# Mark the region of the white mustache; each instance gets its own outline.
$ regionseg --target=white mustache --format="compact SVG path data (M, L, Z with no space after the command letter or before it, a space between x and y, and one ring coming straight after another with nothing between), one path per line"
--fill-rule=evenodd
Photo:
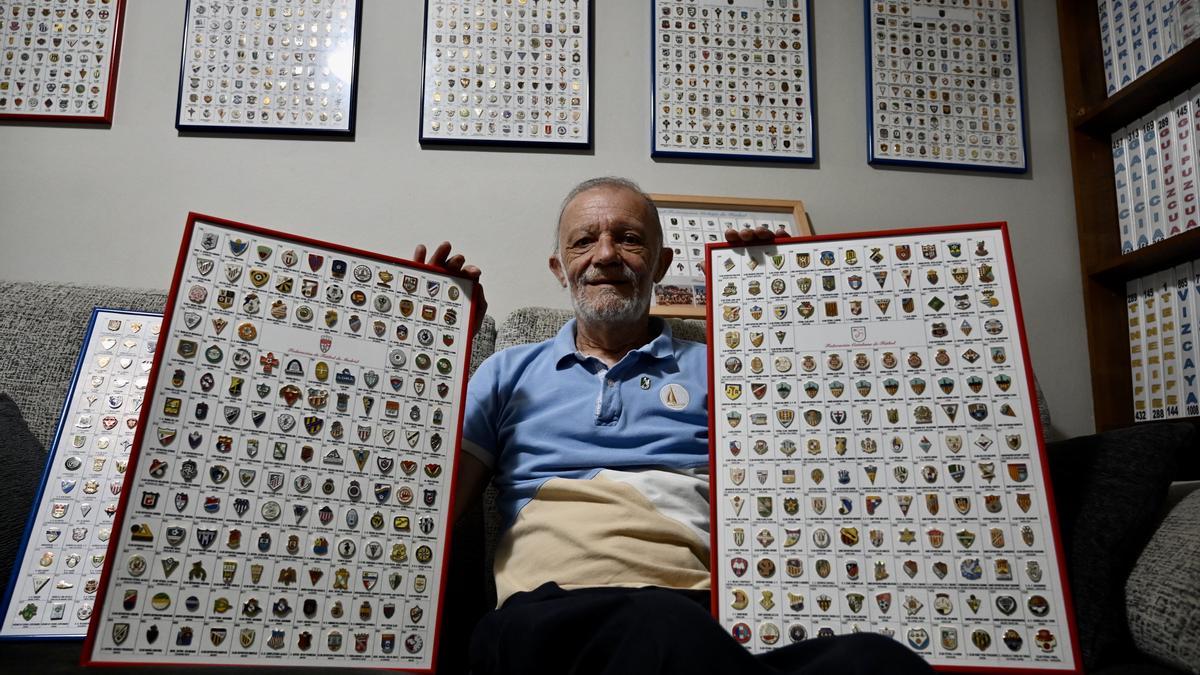
M611 280L611 276L598 268L590 267L579 277L578 283L589 283L606 280ZM638 280L637 274L622 261L620 270L621 276L625 281L636 284Z

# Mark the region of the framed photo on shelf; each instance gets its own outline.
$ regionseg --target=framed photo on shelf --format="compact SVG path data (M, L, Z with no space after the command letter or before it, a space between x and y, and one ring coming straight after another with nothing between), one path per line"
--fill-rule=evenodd
M175 126L182 132L210 131L229 133L286 134L354 136L355 124L362 0L244 0L236 4L189 0L186 7Z
M815 637L869 630L898 640L940 670L1012 672L1081 672L1081 661L1006 224L985 224L818 236L747 247L709 244L709 334L713 613L731 635L755 653Z
M1027 152L1019 0L990 0L986 3L967 0L864 0L867 83L868 160L870 164L1021 173L1027 170Z
M426 0L423 45L423 74L419 139L422 144L483 145L588 149L592 145L593 122L592 80L594 52L592 41L593 11L592 0L563 0L556 2L480 3L469 0Z
M650 194L659 211L665 245L673 249L673 260L669 271L662 281L655 285L650 313L657 316L688 318L704 318L706 297L704 266L705 244L723 242L726 228L766 226L773 231L783 228L793 236L807 236L813 233L802 201L752 198Z
M449 524L475 309L473 281L427 265L192 213L184 233L124 483L127 494L116 509L106 568L98 586L83 655L84 663L117 665L129 663L348 666L431 672L436 654L449 547Z
M811 0L731 0L724 2L681 0L652 0L652 157L694 158L794 162L813 162L816 158L816 144L811 11Z
M0 121L32 121L109 124L112 120L126 0L23 0L6 3L0 22Z
M91 314L46 462L42 483L32 506L1 607L0 639L83 639L91 617L94 597L105 562L115 512L160 331L162 314L96 307Z

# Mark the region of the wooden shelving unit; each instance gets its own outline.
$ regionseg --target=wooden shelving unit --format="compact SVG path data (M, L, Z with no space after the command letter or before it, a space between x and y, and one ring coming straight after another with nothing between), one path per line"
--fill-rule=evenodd
M1058 15L1066 107L1074 184L1076 212L1096 429L1101 431L1133 424L1132 390L1125 302L1125 282L1182 262L1200 258L1200 231L1188 232L1125 255L1121 255L1111 148L1112 134L1200 82L1200 41L1193 42L1112 96L1107 97L1096 0L1058 0Z

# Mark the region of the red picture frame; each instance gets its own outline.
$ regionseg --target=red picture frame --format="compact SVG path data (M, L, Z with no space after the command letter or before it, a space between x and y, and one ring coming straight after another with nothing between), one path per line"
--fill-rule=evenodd
M113 28L108 53L108 72L104 87L104 109L97 114L64 114L56 111L48 113L12 112L4 112L0 108L0 122L23 122L70 123L108 125L112 124L115 105L117 78L119 70L124 18L126 11L126 0L113 0L112 16ZM8 28L10 23L32 23L43 17L15 19L11 17L3 17L4 24L0 28ZM61 4L47 0L43 3L46 11L52 12L57 9L64 9ZM7 64L0 67L0 82L8 79L3 68L16 68L20 66ZM15 91L0 92L0 98L19 96ZM47 30L38 32L49 32L55 29L55 22L51 21L47 26ZM90 8L94 11L102 11L104 7ZM8 80L15 86L17 80ZM7 50L5 46L0 46L0 50ZM66 103L67 99L61 99L61 103ZM41 83L31 83L40 87Z
M912 235L966 234L989 231L998 232L1004 246L1007 275L1012 296L1013 312L1017 326L1017 337L1023 356L1022 368L1026 384L1025 393L1029 410L1038 411L1033 376L1007 226L1006 222L988 222L984 223L794 237L777 239L771 244L755 247L742 247L724 242L708 244L706 248L707 319L710 476L710 565L712 590L711 609L714 617L720 622L724 588L720 571L726 568L725 561L719 558L721 547L721 522L718 518L719 483L722 467L718 459L717 374L714 364L716 360L716 325L714 308L718 300L715 291L714 252L734 248L767 248L792 244L811 244L825 242L853 242L858 240L896 238ZM1037 447L1037 459L1043 479L1042 488L1046 503L1048 521L1056 555L1052 563L1056 569L1063 605L1060 618L1066 626L1065 637L1069 642L1071 659L1052 668L934 664L935 669L941 672L1042 673L1082 673L1082 661L1062 542L1045 449L1044 434L1039 415L1033 414L1030 422L1035 432Z
M163 330L159 339L160 345L168 345L171 336L169 331L178 308L176 303L189 257L189 248L197 223L205 223L251 235L261 235L305 246L322 248L332 252L468 280L467 274L449 272L431 265L283 232L198 213L190 212L187 219L163 316ZM462 349L464 370L457 400L458 410L456 432L453 445L445 449L445 461L449 463L449 471L445 471L447 495L445 510L446 526L441 540L439 586L434 591L435 618L431 619L433 640L426 652L431 667L423 669L378 668L384 670L400 670L417 673L433 673L440 641L440 622L445 606L445 591L453 527L449 520L454 511L458 448L462 441L462 428L467 381L465 369L470 357L476 330L476 315L480 290L478 284L473 284L465 330L466 336ZM113 569L113 564L105 564L95 601L95 607L81 653L81 665L90 666L184 665L177 661L112 661L94 657ZM155 390L168 348L164 347L156 350L149 376L150 385L142 406L136 434L121 492L127 496L135 483L152 409L156 409ZM114 562L121 538L115 534L124 526L130 499L122 498L114 516L114 536L109 540L106 559ZM284 659L272 665L304 665L302 661ZM201 660L198 656L193 665L213 665L213 659ZM364 667L361 662L347 660L344 667ZM239 665L237 659L231 657L226 665Z

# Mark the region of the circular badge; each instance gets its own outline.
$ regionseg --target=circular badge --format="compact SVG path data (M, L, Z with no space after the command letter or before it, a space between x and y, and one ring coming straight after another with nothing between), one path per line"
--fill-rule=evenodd
M232 362L234 366L240 369L243 369L249 366L252 360L252 357L249 351L245 349L237 349L232 356Z
M667 407L673 410L682 410L687 407L690 401L690 396L686 388L679 384L669 383L660 388L659 393L660 401Z
M403 350L398 348L390 351L388 356L389 362L394 368L400 368L404 366L407 360L407 358Z
M282 512L281 507L278 502L272 500L264 503L260 510L262 516L265 520L273 522L279 518Z
M405 647L408 652L414 654L420 652L423 646L423 642L420 636L416 634L411 634L405 638Z
M415 555L418 562L425 564L429 563L432 559L433 555L431 547L423 545L416 549Z
M171 606L171 598L166 592L161 592L154 595L151 600L151 606L155 609L161 611L165 610Z

